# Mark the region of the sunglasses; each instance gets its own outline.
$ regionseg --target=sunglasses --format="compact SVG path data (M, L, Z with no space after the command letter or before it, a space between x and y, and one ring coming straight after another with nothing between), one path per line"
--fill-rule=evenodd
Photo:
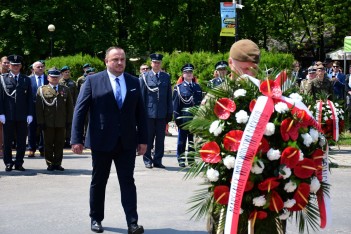
M332 66L335 68L340 67L338 66Z
M148 70L150 68L147 67L143 67L145 68L141 68L141 70Z

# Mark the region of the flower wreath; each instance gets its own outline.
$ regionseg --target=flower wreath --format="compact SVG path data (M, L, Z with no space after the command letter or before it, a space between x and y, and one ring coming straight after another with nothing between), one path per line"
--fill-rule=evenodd
M216 233L247 233L248 229L253 229L257 233L278 233L285 230L284 221L295 214L301 232L310 227L314 230L326 226L328 213L327 205L329 194L329 185L327 180L328 164L326 149L326 140L313 116L301 101L302 97L294 91L293 82L287 78L287 73L284 71L277 75L274 81L270 75L263 81L247 76L238 77L234 80L227 80L221 85L209 91L206 104L199 107L193 107L189 110L195 117L183 126L195 135L194 152L188 152L195 156L196 160L186 174L185 178L192 178L202 175L205 179L205 188L198 190L189 202L195 204L188 210L194 213L192 217L197 219L207 216L209 221L209 229ZM282 96L283 92L289 98Z

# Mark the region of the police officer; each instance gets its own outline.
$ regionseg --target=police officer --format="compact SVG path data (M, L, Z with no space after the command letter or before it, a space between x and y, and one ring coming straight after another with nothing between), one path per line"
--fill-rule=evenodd
M43 130L44 134L44 153L47 165L47 170L51 171L55 170L64 171L64 168L61 166L63 157L63 151L65 140L65 136L66 126L72 124L73 108L73 102L69 87L59 84L60 71L55 68L51 68L48 72L48 78L49 84L38 88L36 106L37 122Z
M71 79L70 67L68 66L63 66L61 69L61 77L63 77L59 80L59 84L68 87L70 91L72 97L73 105L74 106L76 102L78 94L78 91L76 83ZM65 148L70 148L71 129L71 127L69 124L66 129L66 131Z
M167 73L161 71L161 66L163 55L155 53L150 55L152 70L144 73L140 78L141 90L144 100L148 118L148 126L149 130L148 134L148 145L147 150L143 157L146 168L158 167L156 168L166 168L162 163L162 159L164 155L164 146L166 125L172 118L173 109L172 106L172 93L170 75ZM155 139L155 154L153 159L151 155L151 150Z
M2 75L0 78L1 85L0 86L0 120L3 124L4 148L4 162L6 166L6 171L11 171L14 164L15 166L15 170L24 171L23 160L26 148L27 126L33 121L33 105L31 83L30 78L20 73L23 59L20 55L11 55L7 57L10 62L10 72ZM13 142L15 132L16 134L17 143L16 150L16 159L14 163L12 160L12 142Z
M189 146L189 142L193 142L193 135L187 130L182 129L181 125L192 119L190 118L182 118L188 116L192 116L189 112L184 109L200 104L202 99L202 91L200 85L194 82L193 81L193 75L194 65L187 63L182 68L182 75L184 79L182 83L175 86L173 93L173 108L174 118L175 122L178 127L177 155L178 162L180 167L185 167L185 158L183 155L185 151L186 145L188 139L188 152L193 150L193 148ZM188 158L188 164L191 164L194 160L194 158Z
M207 86L210 88L213 88L219 85L223 82L226 77L228 73L227 66L228 68L228 64L227 62L222 60L222 61L217 62L215 65L214 78L208 82Z

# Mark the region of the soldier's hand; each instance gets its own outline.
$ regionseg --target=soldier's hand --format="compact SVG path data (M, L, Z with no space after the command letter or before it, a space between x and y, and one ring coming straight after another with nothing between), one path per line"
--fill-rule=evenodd
M83 150L83 145L81 144L72 144L71 148L73 153L78 154L82 154Z
M137 148L138 155L144 155L146 151L147 147L147 144L139 144Z

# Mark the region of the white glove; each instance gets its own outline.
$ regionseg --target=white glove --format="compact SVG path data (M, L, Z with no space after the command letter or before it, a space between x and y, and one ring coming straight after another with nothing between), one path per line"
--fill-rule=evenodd
M5 115L0 115L0 122L3 124L5 124L6 120Z
M27 123L30 124L32 122L33 118L30 114L28 117L27 115Z

